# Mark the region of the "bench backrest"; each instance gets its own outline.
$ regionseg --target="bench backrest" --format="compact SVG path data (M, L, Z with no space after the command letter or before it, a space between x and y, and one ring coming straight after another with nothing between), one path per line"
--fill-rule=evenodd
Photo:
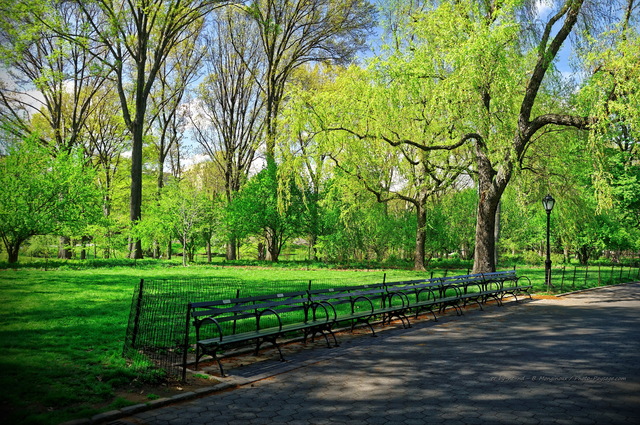
M199 339L205 337L200 331L201 326L208 323L216 324L205 331L215 336L221 333L229 335L256 329L295 323L308 320L308 299L306 291L271 294L193 303L189 303L189 310Z

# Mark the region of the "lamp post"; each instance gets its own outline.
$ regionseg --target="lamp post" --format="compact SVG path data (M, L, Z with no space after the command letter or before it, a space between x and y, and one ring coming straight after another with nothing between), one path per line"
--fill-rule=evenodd
M546 242L546 250L545 273L545 284L549 293L551 282L551 270L550 247L550 215L555 203L555 199L548 193L542 200L543 206L547 214Z

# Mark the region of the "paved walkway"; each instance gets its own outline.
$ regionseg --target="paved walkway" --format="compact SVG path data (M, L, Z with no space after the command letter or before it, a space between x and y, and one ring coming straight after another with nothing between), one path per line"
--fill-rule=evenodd
M119 424L173 425L184 424L445 424L640 424L640 283L574 294L555 299L542 299L517 304L509 301L503 308L493 305L481 310L468 311L462 318L452 315L439 320L419 323L411 328L381 332L379 338L361 337L340 349L312 349L313 361L306 351L290 358L288 363L271 362L271 370L260 369L261 365L229 372L252 382L232 390L142 413L112 423Z

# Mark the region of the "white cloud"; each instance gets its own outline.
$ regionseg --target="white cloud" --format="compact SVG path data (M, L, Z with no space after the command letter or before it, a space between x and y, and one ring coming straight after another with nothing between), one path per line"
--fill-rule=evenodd
M536 18L539 19L545 19L551 13L553 4L553 0L537 0L535 4L536 12Z

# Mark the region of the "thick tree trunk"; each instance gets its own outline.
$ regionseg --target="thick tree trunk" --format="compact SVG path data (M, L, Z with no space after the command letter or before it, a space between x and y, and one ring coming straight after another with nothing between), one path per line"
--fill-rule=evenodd
M236 253L237 248L236 250L237 243L235 235L231 235L228 240L226 246L226 259L229 260L237 260Z
M280 242L279 238L274 231L270 231L272 232L267 232L266 237L267 246L266 247L266 261L278 262L279 258L280 250Z
M474 264L473 272L478 273L495 271L495 231L496 213L500 198L499 196L487 196L482 192L477 211L477 220L475 241Z
M497 230L496 226L497 214L502 194L507 186L512 174L513 164L508 158L499 172L495 171L486 153L486 145L482 139L477 139L476 144L476 157L478 172L479 200L478 201L473 273L492 272L496 270L496 240Z
M426 209L422 206L416 205L417 226L416 231L416 240L414 254L414 270L422 271L426 270L425 263L425 255L426 233Z
M8 263L10 264L14 264L18 262L19 255L20 243L17 243L11 246L4 246L7 250L8 258Z

